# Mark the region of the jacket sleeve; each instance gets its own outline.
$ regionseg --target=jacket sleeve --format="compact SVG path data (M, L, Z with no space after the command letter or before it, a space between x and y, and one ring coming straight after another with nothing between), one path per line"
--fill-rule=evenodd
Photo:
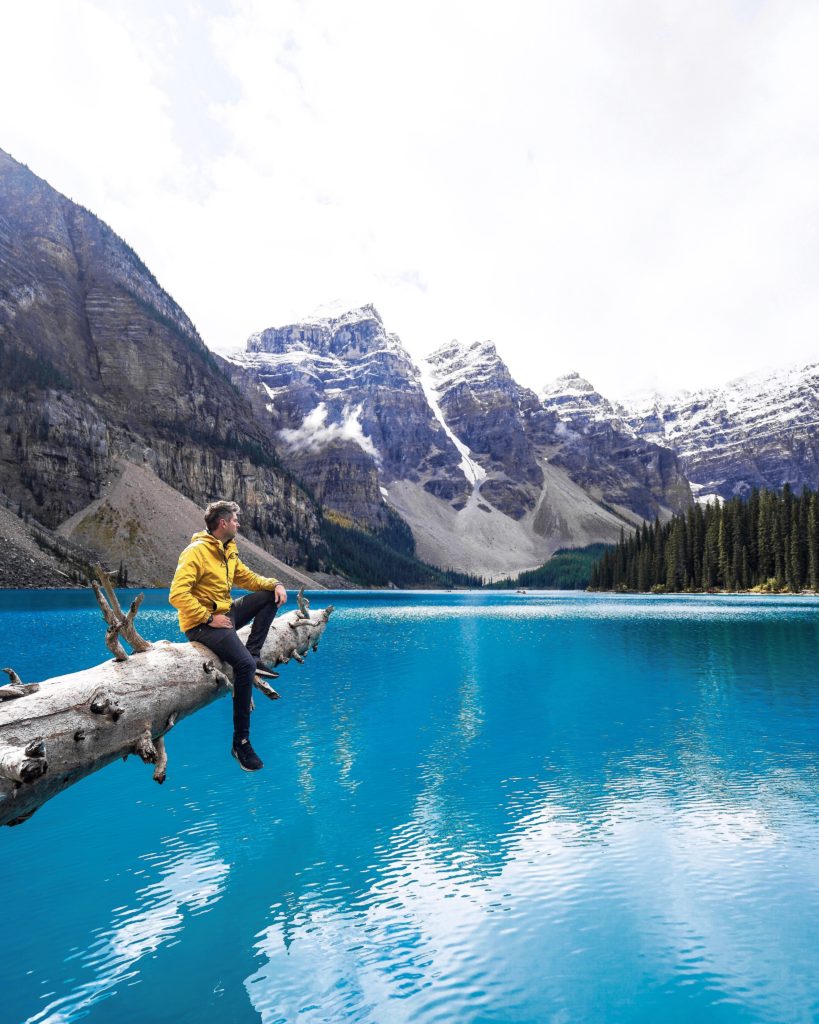
M273 590L279 582L277 579L264 577L257 574L248 568L237 556L233 580L234 585L244 589L252 591L267 590Z
M202 605L192 594L192 588L198 580L200 575L200 567L195 546L190 546L181 553L169 593L169 602L174 607L189 621L196 625L204 623L211 614L211 610Z

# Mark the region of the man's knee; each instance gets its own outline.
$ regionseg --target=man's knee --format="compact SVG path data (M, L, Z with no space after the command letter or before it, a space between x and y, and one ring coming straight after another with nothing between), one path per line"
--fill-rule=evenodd
M235 671L244 675L254 675L256 668L256 659L243 645L243 653L237 659L233 666Z

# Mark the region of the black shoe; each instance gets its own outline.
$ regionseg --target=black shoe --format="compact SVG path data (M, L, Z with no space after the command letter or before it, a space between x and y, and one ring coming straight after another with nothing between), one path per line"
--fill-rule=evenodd
M248 738L240 740L234 740L232 747L232 756L238 760L243 770L250 772L257 771L263 768L263 763L251 746Z
M280 674L272 669L260 658L256 658L256 674L264 678L270 678L272 679L279 678Z

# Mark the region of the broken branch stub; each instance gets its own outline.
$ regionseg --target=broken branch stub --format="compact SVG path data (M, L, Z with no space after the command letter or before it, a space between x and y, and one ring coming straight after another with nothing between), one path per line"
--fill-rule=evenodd
M1 670L9 676L10 683L4 686L0 686L0 702L4 701L17 699L37 692L39 685L35 683L31 684L24 684L13 669L7 667Z

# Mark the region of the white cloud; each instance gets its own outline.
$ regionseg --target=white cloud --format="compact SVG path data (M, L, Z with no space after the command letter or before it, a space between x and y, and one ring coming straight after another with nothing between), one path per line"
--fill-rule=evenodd
M341 422L327 424L328 409L325 403L320 403L305 418L298 428L284 429L279 432L280 439L294 451L319 452L331 444L340 441L352 441L379 463L380 456L371 438L364 434L360 419L363 407L359 405L354 409L345 408Z
M385 4L373 0L191 3L183 6L46 0L8 8L0 48L0 85L16 102L4 108L0 145L105 219L135 247L217 350L236 348L253 331L293 319L331 298L372 301L417 357L451 338L492 338L518 378L534 387L572 368L615 397L633 385L691 386L715 382L762 365L816 358L819 244L813 228L819 209L819 147L813 125L819 90L819 10L805 0L626 3L497 2Z

